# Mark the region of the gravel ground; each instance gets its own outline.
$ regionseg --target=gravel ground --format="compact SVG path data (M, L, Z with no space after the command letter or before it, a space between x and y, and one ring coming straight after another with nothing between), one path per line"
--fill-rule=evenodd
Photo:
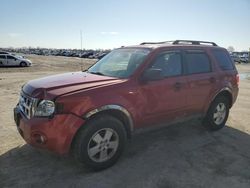
M89 170L75 162L69 157L63 157L44 151L33 148L25 143L17 132L13 119L12 109L17 103L20 87L28 80L53 74L84 69L92 64L95 61L76 58L70 58L43 56L35 56L33 55L28 57L33 61L34 65L29 68L0 68L0 153L0 187L92 187L96 188L127 187L143 187L147 188L162 187L218 187L222 188L231 187L250 187L250 125L249 120L250 114L249 110L250 106L250 80L246 79L241 81L239 97L236 103L231 110L229 118L227 122L227 126L218 132L209 132L196 120L180 124L171 125L167 127L136 134L128 144L125 153L115 166L100 172L94 172ZM237 65L239 72L243 73L250 72L250 65Z

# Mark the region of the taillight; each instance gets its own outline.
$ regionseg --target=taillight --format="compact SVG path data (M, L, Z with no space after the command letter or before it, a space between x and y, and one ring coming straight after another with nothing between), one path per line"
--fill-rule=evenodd
M239 74L237 74L236 77L236 82L238 86L239 84Z

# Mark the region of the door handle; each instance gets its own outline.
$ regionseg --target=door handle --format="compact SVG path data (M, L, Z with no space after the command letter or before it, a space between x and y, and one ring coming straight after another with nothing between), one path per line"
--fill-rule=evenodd
M180 82L176 82L174 85L175 90L176 89L180 89L182 85Z
M210 83L215 83L216 81L215 77L210 77L209 79Z

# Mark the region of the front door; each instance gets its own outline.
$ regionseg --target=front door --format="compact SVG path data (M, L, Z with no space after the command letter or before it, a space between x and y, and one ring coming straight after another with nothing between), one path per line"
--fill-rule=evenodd
M154 81L150 81L141 86L141 91L145 105L143 109L143 115L145 123L151 123L164 121L169 119L173 120L177 118L185 116L185 109L187 101L186 94L187 85L186 76L184 76L183 71L182 55L180 51L165 51L158 54L153 62L148 68L154 68L161 69L164 77L163 79Z

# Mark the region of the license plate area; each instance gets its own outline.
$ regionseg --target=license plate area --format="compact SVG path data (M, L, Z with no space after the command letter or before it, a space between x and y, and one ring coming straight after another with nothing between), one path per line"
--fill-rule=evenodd
M19 128L20 122L21 115L19 110L17 106L15 109L14 107L14 120L16 124L17 128L18 126Z
M23 137L23 132L20 128L19 126L20 124L20 119L22 118L20 113L21 113L18 107L17 107L15 108L14 109L14 120L16 124L18 132L19 132L22 137Z

